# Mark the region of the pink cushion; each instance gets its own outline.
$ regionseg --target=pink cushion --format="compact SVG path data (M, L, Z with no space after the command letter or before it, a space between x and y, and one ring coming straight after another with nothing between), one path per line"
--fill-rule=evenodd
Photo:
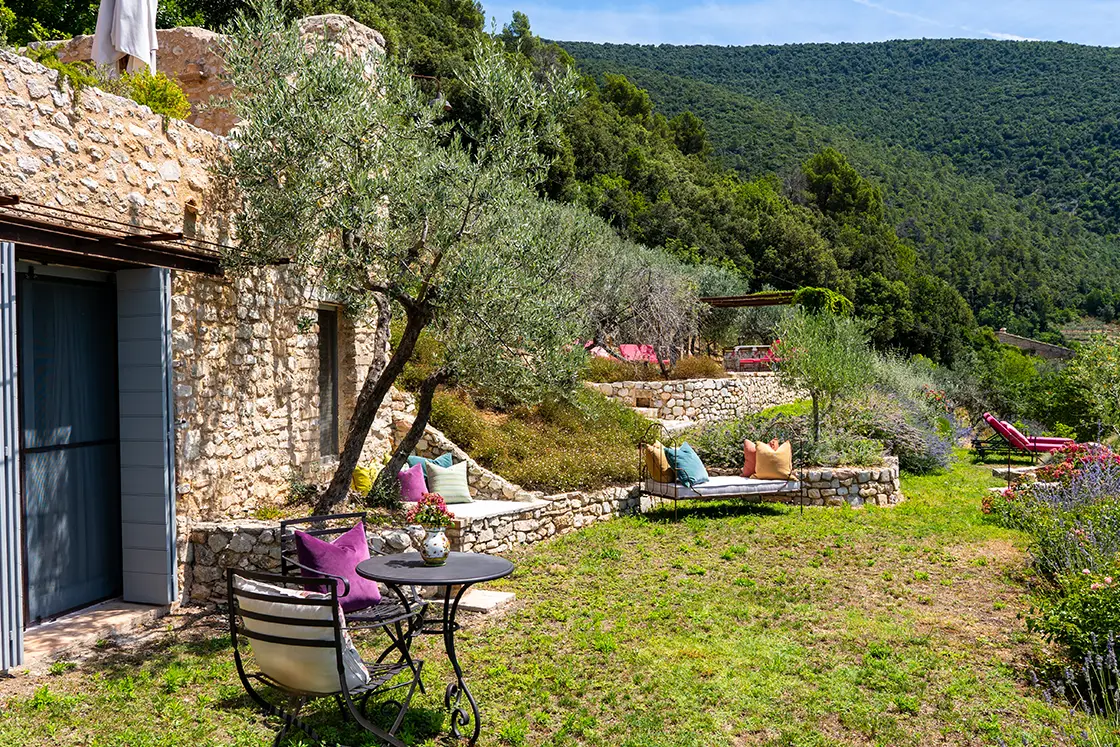
M303 565L315 569L323 575L339 576L348 580L350 590L339 600L344 612L352 612L366 608L380 601L381 597L377 583L359 576L356 572L356 566L370 556L363 522L359 523L330 543L304 532L294 531L294 537L298 560ZM301 572L305 576L316 575L305 568ZM321 587L316 591L327 592L327 588ZM340 586L339 593L344 593Z
M409 502L418 502L424 494L428 492L424 474L424 465L422 461L398 473L398 479L400 483L402 500Z

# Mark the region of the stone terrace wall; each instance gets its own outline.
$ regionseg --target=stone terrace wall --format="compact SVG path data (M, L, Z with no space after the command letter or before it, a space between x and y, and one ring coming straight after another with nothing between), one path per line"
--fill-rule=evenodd
M484 500L527 500L541 497L541 493L530 492L479 465L464 451L437 429L428 425L413 452L418 456L429 458L435 458L445 453L451 452L455 462L467 462L468 484L473 498ZM398 417L394 423L395 442L401 441L411 425L411 418Z
M513 514L496 516L467 522L458 522L448 530L448 536L455 550L494 553L505 552L519 545L530 544L619 516L642 513L662 504L662 499L639 495L637 487L610 487L594 491L576 491L549 496L535 496L546 501L547 505Z
M882 467L857 467L813 468L808 470L803 483L806 489L806 504L817 506L841 506L846 503L854 507L860 507L865 505L892 506L904 501L900 485L898 457L886 457Z
M320 460L318 445L318 333L314 314L320 302L292 269L268 268L228 277L212 277L177 271L173 273L172 319L178 509L180 516L209 520L245 515L262 506L277 504L285 498L290 465L314 477L333 466L333 459ZM93 88L83 89L77 99L68 87L59 88L57 74L27 58L0 50L0 194L18 194L26 199L160 231L184 231L216 242L228 239L227 197L214 188L207 166L227 148L224 139L180 121L163 122L146 107ZM358 390L372 359L385 353L372 348L372 327L340 315L339 405L340 431L344 432ZM401 394L382 411L366 447L367 460L388 448L392 407L408 409Z
M588 386L625 405L641 409L648 408L651 416L664 420L696 420L705 421L735 419L773 406L790 403L805 398L803 394L787 389L780 384L776 375L770 372L738 373L722 379L701 379L678 381L635 381L612 383L587 383Z
M218 51L223 35L196 26L157 30L157 70L178 81L193 108L187 122L219 134L227 134L238 121L230 111L219 104L232 94L232 87L224 78L224 62ZM341 54L384 56L385 40L380 33L341 15L329 14L302 19L299 26L304 34L317 34L333 41ZM93 35L84 35L59 43L59 56L64 62L91 61Z
M223 601L226 596L226 568L279 572L280 548L278 522L245 520L237 522L198 522L178 537L179 578L184 603L202 603ZM412 549L423 537L423 532L414 537L407 531L385 527L369 527L366 533L371 552L397 553Z

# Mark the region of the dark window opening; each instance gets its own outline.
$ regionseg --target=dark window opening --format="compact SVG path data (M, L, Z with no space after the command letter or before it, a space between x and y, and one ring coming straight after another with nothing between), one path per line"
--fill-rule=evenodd
M338 445L338 312L330 309L319 309L318 314L319 342L319 422L320 452L321 456L336 456L339 450Z

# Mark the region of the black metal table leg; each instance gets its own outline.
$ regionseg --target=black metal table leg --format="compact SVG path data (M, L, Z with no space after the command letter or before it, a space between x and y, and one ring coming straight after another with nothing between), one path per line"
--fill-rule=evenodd
M447 686L444 700L445 706L451 713L451 725L452 735L457 738L465 736L460 727L472 727L467 745L474 745L480 733L480 718L478 706L464 679L462 669L457 658L455 644L455 633L459 628L456 617L461 598L470 585L465 583L451 600L451 586L445 587L442 620L442 625L445 651L453 667L456 680ZM465 695L470 713L463 707L462 700Z

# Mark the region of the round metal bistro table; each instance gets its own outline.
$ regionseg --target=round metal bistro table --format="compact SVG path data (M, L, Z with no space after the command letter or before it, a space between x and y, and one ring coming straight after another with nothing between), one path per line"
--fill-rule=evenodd
M385 584L408 606L408 596L402 592L401 587L416 586L434 586L443 588L443 605L439 619L426 619L422 616L412 624L409 635L438 634L443 636L445 650L455 672L455 681L447 686L445 693L445 707L452 713L451 732L457 739L465 735L461 727L472 727L468 744L474 745L480 733L479 709L467 686L456 654L454 633L461 627L456 621L459 603L467 589L474 584L506 577L514 571L514 565L506 559L491 555L477 553L451 552L443 566L427 566L417 551L400 554L373 557L358 564L356 570L360 576ZM470 711L463 707L462 700L465 695ZM461 587L452 599L452 589L456 586Z

